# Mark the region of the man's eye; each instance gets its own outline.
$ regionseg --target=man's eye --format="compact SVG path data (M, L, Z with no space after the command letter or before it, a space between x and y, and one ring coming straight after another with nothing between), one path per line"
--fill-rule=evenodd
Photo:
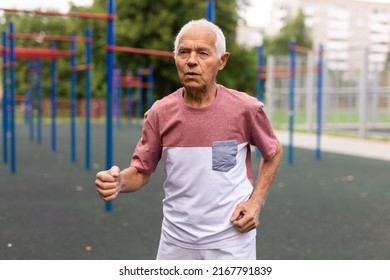
M179 50L179 54L181 55L186 54L189 52L186 50Z

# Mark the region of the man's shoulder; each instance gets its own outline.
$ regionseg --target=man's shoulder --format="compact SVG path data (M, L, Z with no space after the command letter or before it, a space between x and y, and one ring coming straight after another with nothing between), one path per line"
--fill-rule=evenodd
M179 89L174 92L171 93L156 101L155 102L152 106L158 108L156 109L160 109L163 107L169 107L174 104L177 104L179 100L178 98L180 95L182 91L182 89Z
M252 96L245 92L240 91L235 89L228 88L224 86L220 85L220 90L222 94L223 94L225 98L224 99L229 102L229 101L232 102L237 105L241 104L244 106L256 106L254 107L262 106L262 102L259 101L256 97Z

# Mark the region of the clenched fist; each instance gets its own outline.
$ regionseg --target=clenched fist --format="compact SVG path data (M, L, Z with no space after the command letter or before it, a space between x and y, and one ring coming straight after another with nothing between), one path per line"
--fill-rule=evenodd
M120 191L121 188L120 183L121 179L120 170L118 166L114 166L109 169L110 170L101 171L96 174L96 178L95 182L97 189L98 192L101 198L105 201L110 201L115 199Z

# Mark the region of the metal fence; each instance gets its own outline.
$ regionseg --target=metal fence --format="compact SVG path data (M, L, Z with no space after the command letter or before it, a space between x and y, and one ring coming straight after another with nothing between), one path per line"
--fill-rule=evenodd
M338 64L327 62L325 54L323 72L322 95L322 123L322 130L329 133L353 135L364 138L369 137L377 137L390 139L390 64L372 62L373 54L368 47L351 50L349 54L349 61L347 69L337 70ZM299 54L296 58L296 68L304 69L308 71L297 71L294 78L294 129L299 131L312 132L317 128L317 111L318 77L316 71L317 56L313 53ZM276 74L279 66L289 66L289 56L267 56L267 77L265 85L265 95L266 109L276 128L284 129L288 127L290 84L289 78L278 78Z

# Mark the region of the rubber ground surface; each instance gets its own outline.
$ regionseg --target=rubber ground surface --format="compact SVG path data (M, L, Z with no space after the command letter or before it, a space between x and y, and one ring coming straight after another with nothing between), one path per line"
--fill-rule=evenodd
M84 126L81 122L77 127L77 162L70 161L70 150L69 123L58 124L58 135L57 152L52 152L50 148L50 125L43 126L43 141L41 145L29 140L27 127L19 123L17 134L17 174L9 173L9 164L0 163L0 259L33 260L65 260L104 259L111 260L154 259L158 244L162 217L161 202L163 196L162 185L164 174L161 165L152 177L151 183L137 193L120 195L114 203L112 212L107 212L95 189L94 178L97 171L105 168L105 125L95 123L92 128L92 168L88 172L84 166ZM321 160L316 160L313 151L294 148L294 164L287 165L287 149L276 181L270 193L265 207L262 211L257 239L258 259L314 260L339 259L390 259L390 162L325 152ZM127 166L141 130L138 126L129 127L123 124L121 128L114 128L114 162L123 168ZM253 167L256 175L259 158L253 156Z

